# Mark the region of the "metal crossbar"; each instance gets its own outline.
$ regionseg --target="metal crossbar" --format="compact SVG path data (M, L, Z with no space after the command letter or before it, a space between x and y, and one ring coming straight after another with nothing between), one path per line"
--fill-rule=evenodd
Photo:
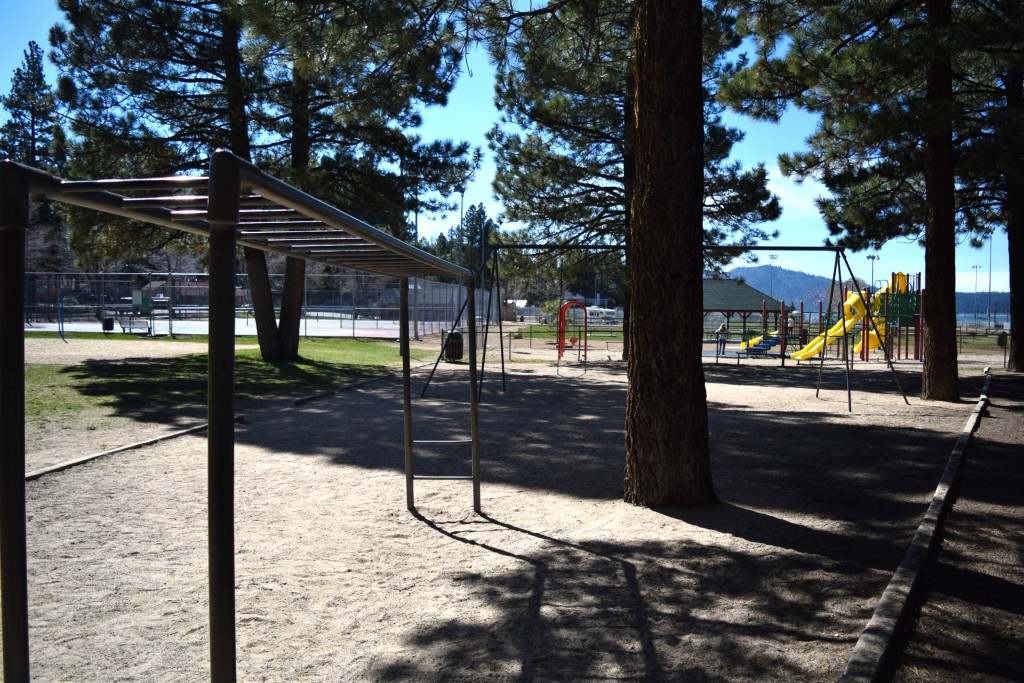
M208 443L207 452L208 487L209 629L211 679L218 682L236 680L234 541L234 445L235 261L237 245L399 278L401 296L404 420L408 507L413 511L408 277L415 275L452 275L465 279L468 289L470 354L475 360L474 286L472 272L405 243L267 174L223 149L211 155L210 177L185 176L169 178L68 181L14 162L0 160L0 416L0 537L0 594L3 628L3 671L9 683L29 681L27 541L24 477L25 455L25 378L24 369L25 237L30 221L30 199L49 199L176 230L202 235L209 239ZM478 425L475 362L469 362L469 376L474 510L480 511ZM310 234L311 229L323 227L322 234ZM131 193L153 193L141 198Z

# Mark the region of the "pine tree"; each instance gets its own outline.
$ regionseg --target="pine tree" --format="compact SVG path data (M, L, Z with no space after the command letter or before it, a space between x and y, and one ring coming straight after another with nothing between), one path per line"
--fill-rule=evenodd
M3 99L3 106L9 117L0 130L0 157L5 158L49 171L55 170L58 164L54 149L55 135L54 130L58 126L55 99L51 89L46 81L43 66L43 51L37 43L30 41L24 53L24 60L12 75L11 90Z
M503 118L489 133L498 168L494 189L504 203L506 219L530 226L536 241L624 243L629 232L635 150L633 75L635 56L635 1L619 0L612 2L576 2L563 5L553 12L526 17L490 41L492 55L499 67L496 100ZM703 91L704 113L704 174L706 245L752 245L769 236L758 224L779 218L778 200L767 190L764 165L744 171L738 162L727 162L731 147L742 138L742 132L722 125L721 107L714 102L713 89L718 75L730 68L722 56L736 44L730 16L709 5L705 10ZM706 255L711 267L717 260Z
M757 42L756 59L729 79L722 91L734 107L757 117L775 119L790 103L821 115L820 124L808 141L809 150L782 158L784 172L820 178L833 195L818 204L838 243L858 248L879 245L897 236L922 236L926 247L923 398L955 401L959 395L956 366L954 281L956 232L980 238L1008 219L998 199L1010 176L993 174L993 149L1004 147L1019 160L1020 142L998 131L1002 96L994 86L1002 70L984 67L1020 53L1013 28L1002 38L991 29L998 4L931 0L922 4L893 0L882 3L796 3L751 5L739 1L745 26Z
M24 60L12 76L11 91L1 100L8 119L0 129L0 158L5 158L58 174L64 165L65 138L57 116L56 100L46 79L43 67L43 50L32 40L24 54ZM33 208L31 220L33 227L26 235L26 270L57 272L73 267L73 260L67 241L67 227L48 200Z
M636 4L636 68L620 65L633 73L632 85L620 91L629 101L620 117L624 149L635 149L635 155L625 154L617 181L629 187L628 226L625 236L629 245L629 305L635 314L627 316L629 351L624 492L626 501L640 505L701 505L716 502L711 475L706 394L701 357L703 249L704 244L705 160L702 5L694 0L639 0ZM606 2L553 2L537 8L516 9L504 0L483 3L486 30L512 34L529 32L532 21L578 7L580 19L597 21ZM561 62L551 62L551 68L566 70L572 59L568 56Z
M466 145L448 141L426 144L404 130L418 125L417 106L444 101L454 81L458 56L451 46L455 36L444 16L450 4L425 0L383 0L325 6L302 2L256 2L243 5L225 0L188 3L140 0L60 1L70 27L57 26L50 32L59 64L67 74L60 90L76 115L76 132L85 143L78 151L78 174L98 176L97 169L135 171L140 166L156 166L159 172L202 171L208 154L216 147L227 148L360 217L406 237L405 214L422 195L449 193L456 177L464 178L476 167ZM281 325L277 326L265 254L247 249L245 254L262 353L266 359L296 357L304 264L287 261Z
M702 346L703 140L701 29L701 4L695 0L642 0L638 3L636 80L637 188L633 195L633 222L630 256L630 320L626 434L625 499L633 504L651 506L708 504L716 501L711 479L706 392L700 350Z

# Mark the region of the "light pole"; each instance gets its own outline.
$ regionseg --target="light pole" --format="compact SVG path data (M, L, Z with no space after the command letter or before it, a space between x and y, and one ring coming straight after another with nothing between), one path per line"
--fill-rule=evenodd
M992 294L992 244L994 237L994 231L989 234L989 258L988 281L988 304L987 308L988 312L987 317L987 327L992 329L993 325Z
M974 325L976 329L978 325L978 305L977 307L978 299L978 273L981 267L981 266L976 264L971 267L973 268L975 273L975 280L974 313Z
M769 260L772 262L769 264L770 284L770 297L774 298L773 282L774 268L774 262L777 258L776 254L769 255Z
M875 288L874 271L875 262L880 258L877 254L873 254L866 257L866 258L871 261L871 279L869 287L869 291L873 292Z
M459 237L459 257L458 261L459 265L466 265L465 245L464 224L464 196L466 188L464 186L460 186L455 189L460 193L460 220L458 233Z

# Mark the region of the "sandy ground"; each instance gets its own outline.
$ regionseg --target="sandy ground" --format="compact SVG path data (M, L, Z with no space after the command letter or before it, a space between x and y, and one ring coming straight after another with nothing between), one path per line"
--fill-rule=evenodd
M1024 374L998 376L988 395L990 402L960 470L953 508L944 530L942 547L924 577L917 612L899 645L901 652L895 663L895 683L961 683L965 681L1020 681L1024 675L1024 636L1020 627L1024 612L1024 450Z
M983 357L964 366L961 404L921 402L917 365L901 363L898 374L909 404L880 363L858 365L850 376L852 412L847 409L846 374L828 367L816 398L817 365L706 363L715 485L722 505L700 510L638 508L621 503L625 369L621 363L538 363L544 352L513 348L502 393L496 358L488 361L481 406L483 515L473 513L470 485L459 481L417 482L415 516L405 507L400 381L390 378L292 408L282 401L250 412L236 434L236 604L238 676L244 681L354 681L835 680L923 515L954 442L980 391ZM205 438L200 433L129 451L31 482L27 486L32 674L39 681L208 681ZM415 439L459 439L469 434L465 365L443 363L423 399L418 396L429 367L417 369L414 386ZM418 474L468 474L468 446L417 451ZM77 341L56 350L63 363L101 357L116 345ZM131 441L146 436L131 428L67 444L79 456L101 441ZM28 362L44 362L47 340L27 340ZM146 353L187 352L183 346L146 342ZM29 467L46 460L35 447Z

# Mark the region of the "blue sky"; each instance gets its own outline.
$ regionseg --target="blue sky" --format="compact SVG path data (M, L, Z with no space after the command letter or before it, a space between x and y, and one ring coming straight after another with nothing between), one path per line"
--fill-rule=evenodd
M829 234L813 203L815 198L824 194L823 188L812 182L797 184L780 176L775 159L779 153L800 150L815 120L801 111L788 114L779 124L760 123L732 114L726 122L746 131L746 139L734 148L733 156L748 166L763 161L769 170L771 190L781 198L784 214L770 229L778 229L781 237L770 244L782 246L819 246ZM487 150L484 135L497 119L492 96L493 69L479 50L470 53L464 66L464 73L446 108L431 108L424 112L424 126L420 132L425 139L448 138L467 140L484 150L485 160L477 178L467 186L463 205L484 204L493 219L500 211L500 206L493 198L490 185L494 172L493 155ZM11 74L21 65L28 42L34 40L48 50L48 28L63 17L54 3L2 0L4 19L0 26L0 94L9 93ZM1007 291L1009 278L1006 235L1001 230L981 251L962 244L957 250L957 291L988 291L990 278L992 291ZM866 280L871 276L871 263L867 255L878 255L874 271L876 278L885 278L890 271L924 273L924 251L915 244L891 242L878 252L846 252L855 275ZM833 256L827 252L779 252L760 252L761 263L830 277L833 267ZM431 221L420 216L420 235L432 236L458 225L458 213ZM49 67L51 85L55 80L55 72Z

